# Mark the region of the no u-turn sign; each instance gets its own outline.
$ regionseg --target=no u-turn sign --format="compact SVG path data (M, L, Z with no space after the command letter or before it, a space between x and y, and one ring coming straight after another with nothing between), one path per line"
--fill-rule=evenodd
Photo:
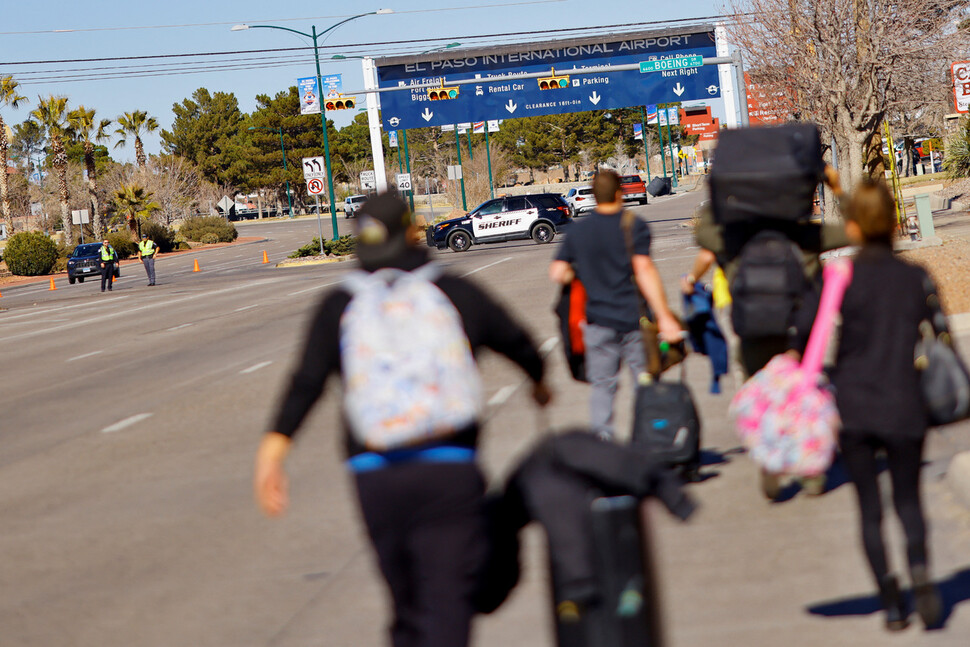
M965 61L952 64L952 69L956 110L959 112L966 112L970 111L970 61Z

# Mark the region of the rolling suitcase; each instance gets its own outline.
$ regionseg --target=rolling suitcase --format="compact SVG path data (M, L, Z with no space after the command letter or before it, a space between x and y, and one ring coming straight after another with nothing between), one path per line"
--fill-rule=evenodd
M655 458L672 467L678 467L686 480L695 481L700 480L700 420L690 392L683 380L683 369L681 378L678 382L655 381L647 385L638 385L635 396L633 425L631 444L646 450Z
M824 172L820 134L816 125L807 123L795 123L778 126L747 128L723 131L720 135L709 180L712 206L715 221L722 225L742 224L766 218L787 221L800 221L808 219L812 214L815 191L822 180Z
M638 500L631 496L596 496L591 492L589 516L592 556L596 572L596 598L575 601L559 586L555 569L552 574L556 634L558 647L660 647L663 643L659 599L653 564L652 548L649 541L649 528Z

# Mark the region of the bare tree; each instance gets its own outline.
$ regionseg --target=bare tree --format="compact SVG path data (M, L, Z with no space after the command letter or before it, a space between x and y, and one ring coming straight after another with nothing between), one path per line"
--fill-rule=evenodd
M799 119L815 121L834 141L843 182L848 187L867 173L878 174L882 158L881 127L888 116L914 110L913 83L925 82L930 88L940 81L940 61L948 60L966 37L957 28L957 22L967 5L965 0L733 0L732 6L736 14L732 37L743 48L753 82L787 93L796 105Z

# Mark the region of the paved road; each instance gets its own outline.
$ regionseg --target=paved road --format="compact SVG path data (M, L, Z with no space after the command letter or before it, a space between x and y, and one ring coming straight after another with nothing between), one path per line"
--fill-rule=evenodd
M282 270L260 262L265 249L274 263L316 234L315 219L240 225L241 235L264 237L265 242L159 259L157 288L146 288L141 268L133 265L109 295L90 282L49 292L45 283L4 288L0 314L0 354L5 378L0 400L0 644L24 646L356 646L381 644L386 606L340 461L336 394L332 392L313 411L291 461L293 505L289 516L276 522L259 517L251 501L249 478L253 451L284 381L314 301L350 267L345 263ZM848 486L811 501L800 495L770 506L754 492L754 468L739 452L723 417L728 395L707 395L708 369L701 357L691 357L687 370L704 417L708 480L691 488L704 507L686 526L655 515L671 645L886 645L856 540L854 511ZM548 350L555 344L555 323L550 312L555 290L544 280L546 267L559 242L542 247L528 241L434 253L453 272L475 277L521 315ZM520 374L502 359L487 355L481 360L491 416L482 449L484 465L498 479L545 425L527 399ZM932 439L926 486L933 525L933 549L941 577L961 576L946 588L950 600L968 598L970 518L938 480L950 455L970 444L954 430ZM475 645L551 645L541 534L532 530L527 537L524 580L506 607L478 624ZM653 223L654 250L670 294L695 253L686 224L699 193L668 197L637 211ZM549 356L558 398L548 420L556 429L586 421L585 388L569 379L557 348ZM927 637L915 628L891 641L900 645L965 645L970 615L957 605L946 630ZM191 272L193 257L203 271Z

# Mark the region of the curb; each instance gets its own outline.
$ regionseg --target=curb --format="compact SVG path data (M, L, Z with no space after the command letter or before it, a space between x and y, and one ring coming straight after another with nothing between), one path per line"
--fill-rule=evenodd
M970 507L970 451L964 451L954 456L950 463L945 476L945 480L949 486L957 495L961 499L963 504Z
M336 263L348 261L357 259L355 254L335 257L315 257L304 259L290 259L282 261L274 266L277 268L284 268L299 267L311 265L318 265Z

